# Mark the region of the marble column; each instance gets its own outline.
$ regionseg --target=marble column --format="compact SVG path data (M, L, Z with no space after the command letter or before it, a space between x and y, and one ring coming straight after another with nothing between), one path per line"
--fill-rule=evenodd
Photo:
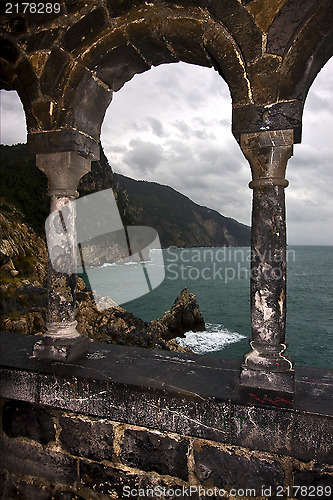
M286 350L285 336L286 318L286 244L285 189L288 185L285 175L286 165L293 152L293 130L279 130L245 134L241 135L241 149L250 163L253 179L249 186L253 191L252 230L251 237L251 282L250 286L252 338L250 342L251 349L244 357L240 377L241 386L292 393L294 389L294 372L293 363Z
M37 154L36 159L37 167L45 173L48 178L49 187L48 194L51 198L50 219L50 224L58 225L53 231L52 252L60 252L55 265L54 253L48 264L48 319L45 333L42 338L34 344L33 353L34 357L48 360L70 362L86 353L88 340L82 337L76 329L75 311L76 305L76 267L77 251L75 225L75 209L72 203L66 207L66 221L53 216L57 216L62 208L79 195L76 190L80 178L90 170L90 161L82 156L75 152L58 152L47 154ZM60 219L64 223L59 225Z

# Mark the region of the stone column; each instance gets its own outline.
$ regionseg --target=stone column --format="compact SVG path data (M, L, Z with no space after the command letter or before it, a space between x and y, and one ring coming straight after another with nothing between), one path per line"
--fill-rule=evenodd
M53 266L50 259L48 266L48 316L47 329L41 340L34 344L33 357L61 361L71 361L81 356L86 352L88 340L82 337L76 329L75 313L76 301L76 261L77 257L75 223L75 215L73 205L68 205L71 209L66 218L66 223L57 229L54 233L53 248L58 249L60 257L57 266ZM50 213L58 212L64 205L73 200L79 195L76 190L80 178L90 170L90 161L82 156L75 152L59 152L47 154L40 154L36 156L37 167L47 175L49 184L48 194L51 198L51 204Z
M286 351L285 335L286 315L286 232L284 188L288 186L288 181L284 178L287 162L293 151L293 130L279 130L245 134L241 135L241 149L250 163L253 179L249 186L253 191L253 199L251 245L251 286L250 284L252 338L250 342L251 350L244 357L244 361L241 369L240 380L242 386L292 393L294 386L294 374L293 363Z

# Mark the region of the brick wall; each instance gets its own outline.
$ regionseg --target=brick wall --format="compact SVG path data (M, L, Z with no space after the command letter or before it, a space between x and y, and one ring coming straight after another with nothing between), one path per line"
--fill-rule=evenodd
M192 498L199 498L193 487L199 485L209 493L218 490L235 490L239 493L254 492L259 496L263 487L276 491L276 486L310 485L333 486L333 477L327 468L313 462L304 462L288 457L176 434L135 426L95 417L52 409L24 402L4 400L2 404L2 498L47 499L65 499L124 498L131 489L155 489L155 497L164 489L170 490L170 498L176 498L175 494L192 485Z

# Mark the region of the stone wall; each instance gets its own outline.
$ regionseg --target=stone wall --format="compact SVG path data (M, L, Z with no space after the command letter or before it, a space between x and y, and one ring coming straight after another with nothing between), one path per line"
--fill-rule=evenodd
M88 357L70 365L37 361L30 357L34 337L2 333L1 364L2 427L1 432L1 499L85 499L134 498L136 494L161 498L185 498L191 493L191 498L217 497L218 490L228 498L294 498L329 498L329 488L333 488L332 408L333 372L300 367L296 373L296 394L289 400L276 393L251 392L241 394L238 389L239 361L180 353L170 353L92 343Z

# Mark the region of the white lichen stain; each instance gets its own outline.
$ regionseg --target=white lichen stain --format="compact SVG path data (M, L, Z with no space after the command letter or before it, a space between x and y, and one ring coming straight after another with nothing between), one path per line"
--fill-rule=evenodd
M279 298L278 302L280 310L280 314L281 316L283 315L284 303L285 293L284 295L284 290L282 290L282 291Z
M255 307L258 311L262 313L264 321L266 321L270 319L274 314L274 310L267 305L267 299L269 295L269 291L265 290L260 291L256 291L255 296Z

